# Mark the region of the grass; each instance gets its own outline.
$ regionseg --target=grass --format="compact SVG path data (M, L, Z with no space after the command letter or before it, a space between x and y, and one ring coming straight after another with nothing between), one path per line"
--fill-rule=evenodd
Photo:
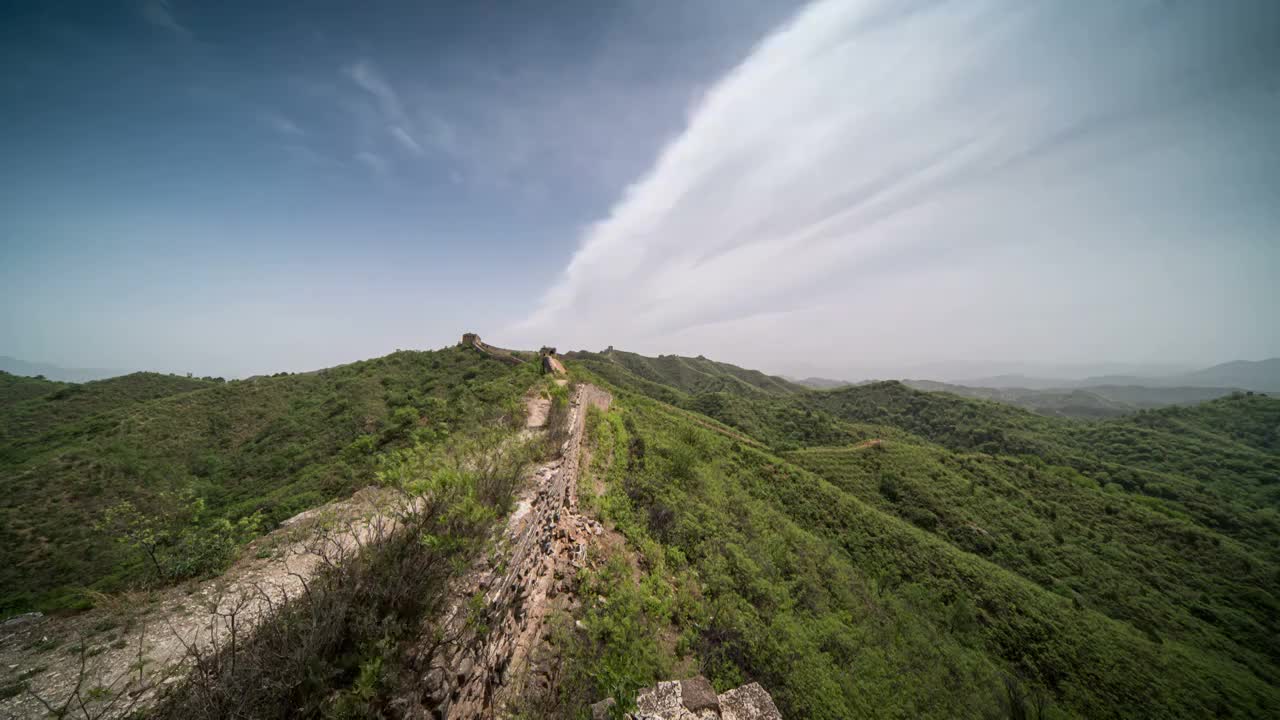
M1259 479L1273 463L1266 428L1278 405L1267 397L1224 398L1199 408L1171 408L1098 424L1045 418L1005 405L916 392L892 382L832 392L759 397L722 392L696 395L615 372L614 407L589 423L595 460L607 489L589 505L623 533L649 569L633 583L593 585L608 602L647 583L656 599L610 627L666 623L720 691L748 680L762 681L788 717L1252 717L1273 714L1280 705L1275 647L1277 580L1270 490ZM621 634L617 645L630 659L585 652L575 667L589 679L603 666L633 669L611 688L623 695L655 679L662 666ZM684 410L712 395L720 400L716 418L784 451L768 450L709 429ZM1222 500L1213 519L1196 510L1196 498ZM594 700L612 689L596 677ZM598 365L582 362L574 370L590 376ZM687 577L697 578L694 592L682 592Z
M613 695L624 709L645 685L697 669L720 690L759 680L788 717L1176 718L1276 716L1280 709L1280 400L1247 393L1090 422L1037 414L992 401L917 391L894 381L819 392L703 358L608 353L575 353L570 372L613 393L610 411L589 410L590 477L579 478L583 505L626 539L595 548L599 561L575 578L580 605L555 625L560 661L553 692L531 700L521 717L586 717L588 703ZM532 363L514 368L471 351L402 353L317 373L193 387L154 379L84 396L80 405L54 408L63 384L0 383L15 398L0 470L0 579L6 610L73 607L85 589L122 588L150 580L143 559L92 531L93 520L122 500L144 510L172 497L193 498L210 529L260 516L267 526L389 473L422 493L451 482L447 516L462 524L422 527L332 576L324 606L290 608L268 625L259 656L290 660L217 669L215 686L185 686L169 717L251 697L259 717L282 716L327 697L332 716L376 716L402 688L404 648L442 586L511 503L508 484L466 479L467 462L440 473L442 453L483 427L520 425L519 395L539 383ZM541 381L555 426L567 414L567 390ZM550 433L539 452L553 452L563 438Z
M88 604L87 590L112 592L154 580L144 558L94 527L108 509L126 500L144 514L161 514L174 496L189 494L202 502L201 523L208 526L259 516L263 531L304 510L345 495L373 481L376 455L399 447L441 443L457 431L482 420L521 413L518 397L537 377L533 365L512 367L459 347L430 352L401 351L385 357L316 372L220 383L167 376L141 375L64 388L6 410L10 441L0 459L0 589L0 614L73 609ZM58 397L67 388L74 389L70 397Z

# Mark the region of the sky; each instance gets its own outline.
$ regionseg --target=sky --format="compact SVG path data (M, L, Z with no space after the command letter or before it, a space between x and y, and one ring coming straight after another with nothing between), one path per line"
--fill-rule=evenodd
M138 1L4 3L0 42L0 354L72 367L147 369L229 376L323 367L407 348L441 348L471 330L499 345L702 355L788 375L960 377L1034 368L1191 366L1280 355L1280 65L1280 4L1263 0L1064 3L1011 0L881 0L490 3L210 3Z

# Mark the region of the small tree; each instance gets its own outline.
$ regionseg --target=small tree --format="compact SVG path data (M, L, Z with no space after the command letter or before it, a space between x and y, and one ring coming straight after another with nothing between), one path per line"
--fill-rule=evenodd
M187 492L182 494L164 493L160 495L154 512L143 512L131 501L122 501L108 508L95 527L100 531L113 535L116 541L141 552L161 579L174 580L220 570L230 562L240 544L254 537L260 530L263 520L260 512L233 523L225 518L218 518L212 522L204 522L205 506L204 500Z
M164 571L159 558L160 549L170 543L173 537L173 520L163 515L151 515L143 513L130 501L125 500L107 509L102 518L94 527L98 530L115 536L116 541L140 551L148 558L158 575L163 575Z

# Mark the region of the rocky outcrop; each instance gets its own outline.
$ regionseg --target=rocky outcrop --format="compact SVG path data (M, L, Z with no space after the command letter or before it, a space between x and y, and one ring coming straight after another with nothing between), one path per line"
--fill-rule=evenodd
M634 720L781 720L781 715L769 694L756 682L717 695L706 677L698 676L687 680L661 682L654 688L641 693L637 698L637 709L626 716ZM592 720L607 720L616 702L610 698L592 706Z
M564 366L555 356L547 354L542 356L541 360L542 364L542 371L544 374L563 375L567 372Z
M726 692L719 696L721 708L721 720L781 720L781 715L768 692L757 683L751 683Z

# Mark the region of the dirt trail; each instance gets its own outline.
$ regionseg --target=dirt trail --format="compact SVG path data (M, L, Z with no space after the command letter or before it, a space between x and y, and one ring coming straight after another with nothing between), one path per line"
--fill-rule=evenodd
M587 407L608 408L612 397L595 386L578 385L571 400L568 437L561 449L561 456L535 470L530 488L521 496L505 527L501 552L481 562L452 589L452 609L423 636L443 639L420 647L412 665L423 680L421 695L404 701L416 707L407 714L453 719L492 718L507 715L507 704L529 686L546 687L550 682L538 652L545 640L550 616L558 609L570 609L576 601L567 592L578 569L583 567L587 545L604 530L600 524L578 513L577 486Z
M238 632L244 632L275 606L301 594L305 583L328 562L339 562L350 553L395 531L402 497L372 486L351 497L305 512L285 522L281 528L253 542L230 570L214 580L188 583L158 591L103 598L98 608L72 617L44 617L0 624L0 686L10 687L24 680L31 689L57 708L74 693L79 680L81 695L92 696L94 687L126 692L105 715L110 718L132 705L139 707L151 701L160 685L178 680L189 646L211 647L228 638L233 614ZM0 718L41 717L47 711L28 691L0 701ZM107 693L95 693L103 697L86 703L95 717L108 706ZM81 674L79 645L87 646L83 680ZM142 674L136 669L140 659L145 662Z

